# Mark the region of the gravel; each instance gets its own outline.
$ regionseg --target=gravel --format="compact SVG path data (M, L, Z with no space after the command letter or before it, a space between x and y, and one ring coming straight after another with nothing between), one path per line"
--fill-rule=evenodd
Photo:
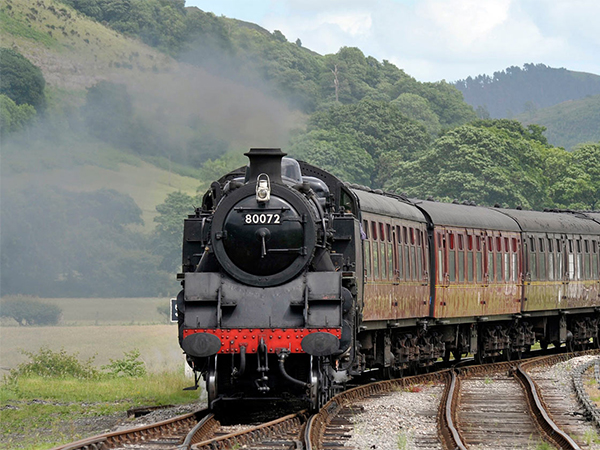
M360 449L393 450L405 449L442 450L437 434L437 413L443 390L443 386L435 385L417 386L408 391L399 391L383 396L362 400L356 404L357 410L362 408L361 412L349 418L354 426L352 437L343 445Z
M567 361L559 363L551 367L535 368L530 371L530 374L541 390L542 396L548 407L553 408L553 402L560 402L558 409L564 410L564 414L573 417L583 418L584 414L584 409L577 399L573 383L572 376L573 370L579 366L597 358L598 356L588 355L571 359ZM569 433L579 442L592 450L600 450L600 434L597 428L589 421L580 420L576 431ZM560 396L553 395L551 391L555 391L558 389ZM555 421L559 422L564 418L558 417L554 417Z

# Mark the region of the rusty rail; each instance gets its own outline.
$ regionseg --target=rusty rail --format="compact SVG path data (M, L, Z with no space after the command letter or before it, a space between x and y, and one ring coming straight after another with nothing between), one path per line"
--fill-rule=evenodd
M159 422L153 424L116 432L107 433L84 439L72 443L57 447L51 450L105 450L126 442L134 442L142 439L146 439L150 436L159 436L167 431L171 432L181 430L192 427L198 420L208 414L208 409L203 409L197 411Z
M537 425L541 430L546 438L563 450L581 450L578 444L558 427L550 417L542 400L539 395L536 384L524 370L520 364L514 374L523 386L532 416L535 420Z
M453 450L457 449L462 450L467 450L458 430L454 425L458 398L458 393L460 390L460 380L456 375L455 371L451 371L446 384L440 405L438 417L438 428L442 443L446 449Z
M298 433L299 437L302 425L306 422L306 409L298 413L288 415L270 422L265 423L245 430L211 439L206 440L192 445L191 449L197 450L206 449L208 450L233 448L258 442L266 438L283 433L290 430L298 429Z

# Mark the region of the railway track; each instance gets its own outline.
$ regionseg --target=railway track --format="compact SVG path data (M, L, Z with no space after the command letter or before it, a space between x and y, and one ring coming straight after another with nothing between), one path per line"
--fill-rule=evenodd
M340 393L326 404L318 414L308 417L305 411L287 415L266 423L233 428L221 425L209 411L205 409L154 424L125 431L109 433L59 447L54 450L163 449L193 450L204 449L231 449L236 448L268 450L273 449L351 449L345 445L353 432L352 416L360 412L365 398L377 399L398 391L410 392L416 386L445 386L438 407L420 411L421 418L429 418L437 423L437 433L419 436L415 443L415 448L424 449L441 448L440 439L445 449L472 449L487 442L488 448L527 448L539 441L549 442L557 448L568 449L588 448L575 442L550 419L552 414L560 414L559 410L546 411L545 404L526 371L541 365L552 365L575 356L593 353L561 354L534 358L523 363L507 362L460 368L458 376L453 368L427 374L365 384ZM493 447L488 446L493 438Z

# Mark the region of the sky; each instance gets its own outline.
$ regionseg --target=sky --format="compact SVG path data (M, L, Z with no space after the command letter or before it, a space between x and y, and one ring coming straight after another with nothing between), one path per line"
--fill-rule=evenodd
M522 66L526 63L542 63L551 67L600 74L600 0L186 0L186 6L196 6L205 11L258 24L269 31L280 30L291 43L300 38L303 46L321 54L335 53L343 46L360 48L366 56L389 61L420 81L453 81L483 74L491 75L510 66Z

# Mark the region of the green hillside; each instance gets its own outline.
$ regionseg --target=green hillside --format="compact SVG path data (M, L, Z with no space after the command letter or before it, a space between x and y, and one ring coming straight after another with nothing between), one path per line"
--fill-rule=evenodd
M519 115L516 118L526 125L534 123L545 126L548 130L544 133L551 144L563 147L568 150L572 150L576 145L585 142L600 142L600 95L596 95L577 100L568 101L549 107L540 109Z

